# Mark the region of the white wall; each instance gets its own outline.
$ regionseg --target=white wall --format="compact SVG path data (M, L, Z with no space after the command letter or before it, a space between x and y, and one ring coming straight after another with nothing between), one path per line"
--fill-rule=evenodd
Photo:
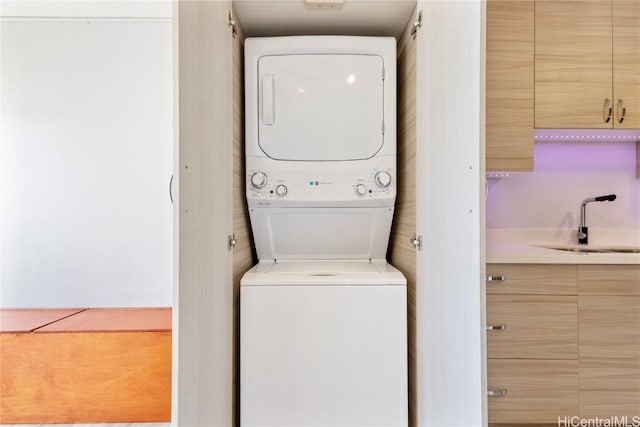
M488 228L554 228L577 229L580 221L580 203L585 198L613 193L618 195L615 202L591 203L587 208L587 225L592 228L640 229L640 178L636 178L636 144L629 142L538 142L535 146L535 172L512 174L508 177L499 179L489 178L489 191L486 204Z
M170 19L72 19L8 18L5 6L1 27L1 73L0 218L1 224L0 307L170 306L172 301L172 207L167 193L173 157L172 110L172 31Z

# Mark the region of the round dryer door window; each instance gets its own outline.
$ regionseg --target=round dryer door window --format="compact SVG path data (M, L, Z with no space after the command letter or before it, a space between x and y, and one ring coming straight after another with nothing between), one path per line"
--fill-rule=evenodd
M342 55L326 54L302 55L274 55L261 57L258 62L258 80L259 145L265 154L274 159L304 161L328 161L359 160L371 158L382 148L384 141L384 65L382 57L375 55Z

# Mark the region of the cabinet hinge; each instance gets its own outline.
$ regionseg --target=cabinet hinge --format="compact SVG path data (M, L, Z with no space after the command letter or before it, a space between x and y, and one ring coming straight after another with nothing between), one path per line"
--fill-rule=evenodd
M384 66L382 68L382 80L384 81L386 78L386 70Z
M386 134L385 133L385 123L383 120L382 125L382 135Z
M417 34L418 29L422 27L422 11L420 11L417 19L413 24L411 31L411 35L413 39L415 39Z
M235 40L237 31L236 27L236 23L233 17L232 10L229 10L228 13L228 26L231 28L232 36Z
M236 245L237 243L237 241L235 237L235 234L230 234L232 235L228 235L228 251L232 251Z
M422 250L422 236L420 235L415 234L410 240L410 242L414 247L415 248L420 251Z

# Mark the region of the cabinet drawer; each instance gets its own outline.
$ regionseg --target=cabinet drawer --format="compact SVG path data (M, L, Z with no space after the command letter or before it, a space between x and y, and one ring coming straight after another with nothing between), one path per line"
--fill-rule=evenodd
M521 264L487 264L487 275L486 290L487 294L502 294L573 295L577 295L577 265Z
M487 295L487 324L492 326L496 329L487 331L487 354L489 358L577 359L577 297L573 296L503 295ZM499 325L505 325L505 330L500 329Z
M541 360L513 359L489 359L487 368L488 384L488 391L506 390L506 395L498 397L488 397L488 414L490 423L552 423L557 426L558 416L578 414L578 360Z
M578 286L580 295L631 295L640 296L640 265L579 265L577 273L578 275Z

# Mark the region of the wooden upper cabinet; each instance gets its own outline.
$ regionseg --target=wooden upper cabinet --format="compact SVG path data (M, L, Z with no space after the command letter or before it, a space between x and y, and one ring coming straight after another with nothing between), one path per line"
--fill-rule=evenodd
M614 116L614 128L640 128L640 0L613 0L613 99L615 111ZM626 112L621 123L623 102Z
M636 0L577 0L561 1L546 0L535 2L535 128L640 128L640 2Z
M612 80L612 1L572 0L574 1L535 1L535 128L612 128L613 118L606 122L609 102L613 108Z
M489 0L487 4L486 63L486 170L533 171L534 65L534 1L511 1Z

